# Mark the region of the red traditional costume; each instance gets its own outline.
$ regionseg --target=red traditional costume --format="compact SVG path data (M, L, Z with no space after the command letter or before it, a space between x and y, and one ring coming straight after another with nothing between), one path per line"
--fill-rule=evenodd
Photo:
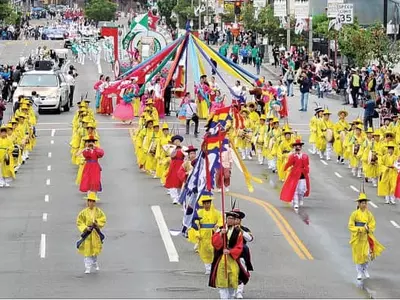
M298 200L301 202L303 197L308 197L310 193L309 165L309 158L307 154L299 152L301 153L294 153L290 155L286 164L284 168L285 171L291 167L290 172L282 187L280 197L281 201L290 202ZM296 142L292 145L304 145L300 140L296 140ZM299 196L301 199L297 199Z
M102 190L101 179L101 167L98 160L104 156L104 150L95 146L93 149L87 149L82 152L82 154L86 161L84 167L81 180L80 187L80 192L87 192L89 191L98 192ZM94 136L92 140L95 140Z

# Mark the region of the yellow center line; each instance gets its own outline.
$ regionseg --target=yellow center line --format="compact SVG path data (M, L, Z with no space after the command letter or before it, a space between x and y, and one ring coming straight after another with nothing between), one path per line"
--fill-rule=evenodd
M312 260L314 259L310 252L296 234L293 229L280 212L272 205L260 199L236 193L229 192L228 194L232 196L246 200L259 205L263 207L271 217L276 224L283 235L295 252L301 259L305 259Z

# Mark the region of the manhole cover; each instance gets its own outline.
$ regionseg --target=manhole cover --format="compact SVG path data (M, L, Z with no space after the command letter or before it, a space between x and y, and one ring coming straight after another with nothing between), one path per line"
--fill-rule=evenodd
M166 288L158 288L155 290L159 291L176 292L194 292L199 291L202 289L191 287L168 287Z

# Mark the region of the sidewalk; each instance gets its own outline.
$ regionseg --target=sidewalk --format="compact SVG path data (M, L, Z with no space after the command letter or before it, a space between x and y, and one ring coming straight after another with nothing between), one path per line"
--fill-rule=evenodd
M269 63L265 63L261 65L261 68L269 73L273 76L274 76L276 80L280 79L281 74L280 69L281 68L276 68ZM344 97L336 94L336 92L332 92L334 93L325 94L324 97L331 99L341 101L339 100L344 101ZM316 91L313 89L310 93L314 95L316 95ZM298 87L298 85L294 85L294 89L296 90L300 89Z

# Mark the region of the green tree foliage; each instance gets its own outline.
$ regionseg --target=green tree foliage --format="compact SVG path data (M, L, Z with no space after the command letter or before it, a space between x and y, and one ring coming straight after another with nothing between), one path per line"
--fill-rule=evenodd
M264 36L268 36L269 40L273 43L279 44L283 43L286 39L285 29L281 28L279 18L275 17L272 6L268 5L262 8L259 13L257 19L255 17L255 8L250 4L245 6L244 10L242 10L243 20L245 28L247 28Z
M0 22L2 22L6 24L14 24L14 22L12 23L8 23L9 20L6 19L13 13L13 9L8 0L0 0Z
M386 35L386 31L381 23L376 23L369 27L368 29L370 33L371 41L370 39L371 47L371 55L373 60L377 60L380 65L391 68L395 66L400 60L400 45L398 41L392 41L388 35Z
M114 19L117 8L117 4L111 1L107 0L91 0L88 4L85 9L85 14L87 18L95 21L110 21Z
M199 0L195 0L194 3L194 7L191 6L191 1L189 0L177 0L177 2L173 10L178 17L179 23L180 28L185 28L186 22L189 20L193 20L194 24L194 28L198 29L198 17L195 16L194 12L194 8L198 6L199 2ZM168 0L166 1L170 1L172 0Z
M165 17L166 22L168 26L175 28L176 22L177 21L172 18L171 20L171 16L174 8L177 4L177 0L159 0L157 3L159 14L163 17Z
M351 26L344 26L339 33L338 38L338 44L342 55L345 55L349 60L350 64L354 64L359 67L365 66L369 61L371 57L371 53L372 49L370 31L362 29L359 25L353 25Z

